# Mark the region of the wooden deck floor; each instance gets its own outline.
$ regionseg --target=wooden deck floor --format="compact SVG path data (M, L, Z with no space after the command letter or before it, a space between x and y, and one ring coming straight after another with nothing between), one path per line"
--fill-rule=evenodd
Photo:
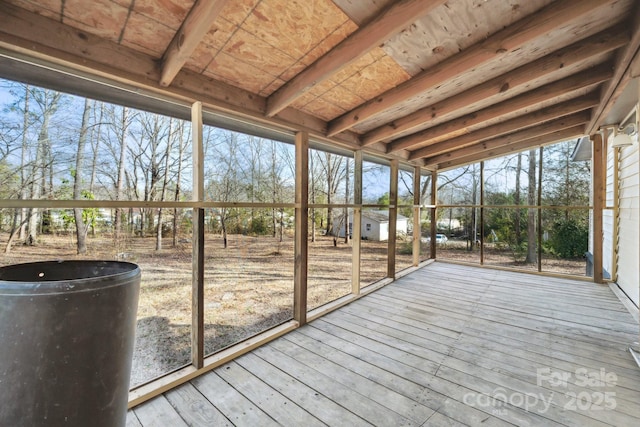
M272 425L305 426L325 425L342 426L376 425L381 426L499 425L640 426L640 370L627 350L629 343L638 339L638 324L608 288L590 283L440 263L434 263L318 320L128 412L129 426L268 426Z

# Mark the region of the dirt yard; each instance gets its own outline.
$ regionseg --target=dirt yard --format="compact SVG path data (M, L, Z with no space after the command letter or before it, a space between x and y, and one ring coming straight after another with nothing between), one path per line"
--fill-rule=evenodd
M95 259L122 260L137 263L142 271L142 278L131 386L136 386L190 363L192 247L189 237L182 237L176 247L171 246L171 240L165 239L162 250L155 251L155 238L129 237L116 242L110 237L90 237L88 254L77 256L73 234L41 237L37 246L15 245L10 253L1 257L0 265L47 260ZM271 237L229 236L228 247L224 250L221 236L208 234L205 243L205 352L210 354L292 318L294 260L292 236L285 236L283 243ZM316 241L309 244L308 301L309 309L315 308L351 292L352 247L341 240L334 246L332 237L317 236ZM362 241L361 286L365 286L385 277L387 266L387 242ZM438 257L478 262L479 255L448 244L440 246ZM410 242L400 241L397 246L396 267L398 271L411 265ZM487 254L487 263L514 266L513 262L506 254ZM572 274L584 274L584 260L571 268ZM0 243L4 249L8 235L0 233Z

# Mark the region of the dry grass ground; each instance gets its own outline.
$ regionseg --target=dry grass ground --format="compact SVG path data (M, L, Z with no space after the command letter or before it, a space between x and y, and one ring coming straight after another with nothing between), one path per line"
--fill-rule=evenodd
M124 260L138 264L142 272L142 279L131 386L139 385L189 363L190 357L192 250L189 238L183 236L176 247L171 246L171 240L165 239L162 251L155 251L155 237L125 237L116 242L108 236L89 237L87 254L80 256L76 254L75 239L70 235L42 236L36 246L15 245L9 254L2 254L0 265L47 260L95 259ZM228 247L224 249L220 235L207 235L205 242L205 351L212 353L292 318L294 261L292 236L285 236L282 242L272 237L259 237L232 235L228 237ZM351 292L352 247L341 240L334 246L332 237L317 236L316 241L309 244L309 268L308 305L311 310ZM387 242L362 241L361 287L386 277L387 265ZM451 244L439 246L439 257L477 262L479 258L476 252L468 252ZM399 271L411 265L410 242L398 241L396 267ZM504 265L514 264L508 255L496 253L488 257L488 262ZM573 266L574 274L584 274L584 261ZM6 244L7 234L0 234L0 244ZM563 269L572 263L563 262Z

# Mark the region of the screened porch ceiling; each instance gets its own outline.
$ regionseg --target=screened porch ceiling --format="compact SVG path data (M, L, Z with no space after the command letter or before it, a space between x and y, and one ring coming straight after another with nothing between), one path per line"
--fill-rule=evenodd
M86 95L172 113L171 105L184 106L199 99L208 111L230 114L240 119L289 131L305 130L315 139L349 149L356 149L432 169L445 169L546 144L592 134L602 126L618 122L637 101L640 70L640 1L634 0L118 0L3 0L0 4L0 76L37 83ZM142 94L148 101L136 101Z

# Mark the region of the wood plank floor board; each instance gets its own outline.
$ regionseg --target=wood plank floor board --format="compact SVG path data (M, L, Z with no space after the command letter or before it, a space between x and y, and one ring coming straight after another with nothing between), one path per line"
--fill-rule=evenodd
M459 329L461 323L468 322L470 318L493 316L497 316L504 321L514 320L517 325L523 324L528 319L532 321L528 324L547 324L586 329L592 335L603 335L607 337L606 341L618 342L621 338L625 340L633 339L634 333L631 324L621 324L619 328L615 330L615 322L611 320L605 320L586 317L581 318L574 314L574 320L569 320L569 316L561 315L554 317L550 313L540 316L535 316L532 310L523 309L519 311L489 304L477 304L465 314L461 311L457 313L446 311L420 301L402 301L384 296L376 296L376 298L369 298L361 304L368 304L381 310L391 311L395 309L402 309L404 314L410 314L406 311L412 311L423 316L429 316L431 323L444 327L445 322L450 322L450 329Z
M487 355L484 351L479 357L477 353L473 352L474 348L469 348L463 355L458 348L461 344L457 343L451 352L449 357L454 357L458 354L463 360L471 360L477 366L482 367L489 364L489 372L501 370L505 370L509 374L514 378L518 380L518 372L515 370L510 371L503 369L506 367L499 362L504 362L502 354L498 357L497 363L488 363ZM535 375L536 371L535 370L524 371L525 379L530 381L531 384L535 384L537 379ZM618 402L622 406L623 400L627 399L632 402L635 398L632 393L627 393L627 397L619 397ZM598 412L596 408L595 413L596 418L610 416L602 412ZM571 403L566 400L562 400L557 405L563 407ZM521 365L525 368L530 367L530 363L525 363ZM630 407L631 414L634 415L637 411ZM577 393L585 391L585 389L579 389L574 391ZM585 419L576 421L578 425L584 422ZM553 392L555 390L541 390L547 393ZM568 372L575 372L576 367L572 367L574 368ZM566 388L570 393L574 389ZM552 415L556 408L551 408ZM448 359L443 362L446 367ZM618 394L620 396L620 388L617 388ZM620 416L620 418L627 419L624 416ZM461 336L460 342L464 340ZM529 393L533 396L533 391ZM603 389L602 392L607 391Z
M450 358L457 359L463 362L490 370L536 386L540 378L538 369L549 369L542 372L559 372L572 374L570 379L563 383L562 390L573 395L584 393L591 393L592 387L587 386L584 379L585 375L590 374L597 375L600 371L592 370L578 371L575 365L567 371L553 370L549 367L530 364L525 360L509 356L503 353L491 353L485 350L479 352L477 348L470 348L463 350L459 346L451 353ZM621 382L621 378L617 375L610 385L604 384L598 387L599 392L615 394L617 403L621 412L640 419L640 409L637 404L640 400L640 392L625 387ZM544 381L540 387L548 393L558 391L548 381ZM593 402L594 410L602 414L607 402ZM567 406L567 400L561 402L562 406ZM449 366L448 360L442 364Z
M424 423L422 427L461 427L468 426L468 424L461 423L442 414L436 412Z
M617 348L607 348L603 344L583 343L575 340L567 344L565 337L556 337L546 333L537 331L530 328L525 328L521 325L509 325L498 323L480 318L475 318L469 324L469 328L479 329L483 332L490 331L499 336L510 336L527 343L533 342L539 345L541 349L549 349L562 352L568 355L574 354L580 357L590 358L599 364L604 363L614 364L618 370L632 369L635 373L636 366L629 356L627 349L628 343L617 343ZM355 309L356 305L344 308L341 313L354 314L370 320L370 324L381 324L394 328L412 332L414 336L419 336L421 341L430 340L431 348L441 353L447 353L452 342L441 335L436 333L432 334L433 326L426 326L415 321L415 315L402 313L398 309L383 313L381 309L371 308L363 313ZM411 316L411 320L403 319L403 316ZM420 344L426 347L429 344L425 342ZM389 318L383 317L384 313L388 314Z
M299 424L311 427L319 427L325 425L311 414L268 385L261 379L255 376L234 361L221 366L217 371L218 375L234 388L242 394L281 425L294 425Z
M136 413L132 410L131 410L127 412L126 427L142 427L142 425L135 414Z
M386 425L409 426L417 424L371 399L319 372L296 359L278 351L271 344L254 350L254 354L271 364L286 371L296 379L306 384L343 407L374 425Z
M360 371L361 365L355 357L342 357L338 354L333 354L330 360L323 354L314 353L315 348L322 347L321 343L310 340L305 340L296 330L294 336L286 335L284 339L273 343L274 348L296 359L329 377L333 380L395 412L417 425L421 424L435 412L420 402L423 398L420 394L427 391L423 389L416 391L417 395L412 399L389 387L384 380L384 373L365 363L364 371ZM409 386L405 381L399 381L396 376L386 375L390 378ZM337 359L343 361L348 360L355 364L340 364Z
M555 369L559 369L565 372L572 372L581 367L587 368L591 371L597 370L611 358L607 354L603 357L594 351L594 356L598 359L589 359L581 354L572 356L567 350L571 347L561 343L554 343L550 346L548 340L532 343L540 345L532 346L530 335L523 333L517 337L521 340L505 337L501 332L503 328L497 327L494 334L489 333L486 329L473 329L470 333L465 335L466 339L471 340L483 350L483 346L489 349L501 349L504 354L513 354L513 350L519 350L525 359L540 363L545 362L550 362L557 359L562 363L560 367L554 366ZM360 326L363 334L371 333L374 328L370 325L373 321L360 320L356 317L351 317L340 323L339 316L345 317L345 311L323 317L323 322L332 322L338 325L351 330ZM637 380L638 368L632 365L627 353L625 352L630 369L616 367L615 372L619 379L619 384L623 387L628 387L636 390L640 385ZM420 352L422 346L431 344L425 340L430 331L426 331L420 335L407 335L404 331L394 334L406 340L415 341L420 344L414 347L416 352ZM459 348L460 344L463 340L446 342L446 347L440 347L441 354L431 355L430 359L440 362L445 355L449 354L453 347ZM437 341L442 339L439 335L435 334L428 337ZM562 346L561 350L555 350L553 346ZM389 339L387 334L379 340ZM399 331L403 327L399 325L395 331ZM406 351L412 350L404 344ZM392 324L390 322L386 322L387 327Z
M452 290L448 289L435 289L428 294L430 298L440 295L444 298L450 298L487 305L502 306L506 304L510 307L530 307L539 310L561 309L560 315L564 313L580 316L580 318L608 319L635 325L633 317L625 310L612 310L602 306L578 306L574 304L575 298L570 298L571 305L557 296L538 297L534 298L530 295L519 296L490 287L480 297L474 298L468 296L469 289ZM380 296L389 295L395 298L405 292L404 299L415 296L424 300L425 296L418 286L411 285L402 287L385 288L375 294ZM593 295L590 300L594 300ZM619 305L619 301L614 301Z
M536 306L559 305L571 312L581 313L595 309L616 313L627 313L626 309L620 306L618 299L606 299L593 295L583 297L554 295L546 292L535 292L528 289L517 291L500 289L496 287L487 287L483 292L492 294L492 298L497 298L520 301ZM383 294L401 294L406 291L412 295L417 295L422 298L428 297L433 298L450 298L471 303L489 299L482 291L474 293L474 287L467 285L458 287L444 286L434 286L427 295L423 293L425 283L415 280L400 287L385 287ZM444 307L449 308L448 303ZM571 300L571 304L566 303Z
M640 371L627 350L629 344L638 339L639 326L609 287L582 281L454 264L435 262L183 385L129 411L127 427L199 425L276 426L320 425L339 426L513 426L640 426ZM597 382L603 374L608 382Z
M552 396L551 400L556 407L563 408L570 406L572 394L586 393L591 395L592 388L586 387L570 387L568 381L560 389L545 381L538 385L537 370L531 366L520 368L491 360L480 353L465 352L458 350L454 350L449 358L444 361L443 366L459 370L468 374L472 366L474 374L488 379L497 378L494 382L502 386L511 388L525 394L536 395L542 394ZM620 387L616 380L609 386L604 385L596 387L599 393L611 393L616 396L617 406L625 409L623 414L618 412L612 413L605 412L606 402L591 402L593 409L590 413L589 417L605 422L619 416L621 421L614 424L620 426L623 420L627 422L634 417L640 425L640 415L634 402L638 402L637 394L630 390L626 390ZM575 377L575 370L569 372ZM575 385L576 378L571 378ZM563 393L558 393L559 389Z
M209 401L213 403L216 407L233 425L251 427L259 425L262 426L278 426L278 423L274 420L264 411L231 386L225 381L215 372L210 372L190 381Z
M517 368L530 368L535 365L535 369L531 374L536 374L538 369L543 370L547 369L552 371L574 373L578 369L591 373L598 372L601 366L596 363L585 365L574 359L569 362L549 355L540 355L531 351L530 345L519 348L505 340L500 342L480 339L471 335L463 337L455 346L455 350L460 350L472 353L481 353L483 358ZM628 396L633 396L632 400L640 402L640 386L637 373L633 372L627 377L617 369L615 373L617 386L630 390ZM575 382L582 383L581 379L573 376L569 386ZM584 388L577 387L569 391L583 391Z
M146 427L164 427L168 426L177 427L187 427L186 423L164 396L158 396L160 397L144 403L138 406L134 410L135 414L140 422L140 424Z
M635 368L632 360L628 356L628 343L634 341L632 336L626 335L626 340L610 341L611 347L605 347L603 341L599 341L595 345L591 339L584 343L575 339L576 335L572 335L573 340L569 350L579 351L581 355L591 355L600 359L605 359L613 362L617 360L619 366ZM514 330L518 333L526 335L525 339L529 340L530 335L540 332L534 329L540 324L532 325L524 319L518 317L512 318L517 322L511 321L503 316L501 320L512 324L499 323L491 314L485 314L486 310L471 313L472 321L468 322L468 327L486 328L495 329L497 334L503 334L509 330ZM408 318L412 321L422 322L424 317L419 314L409 313L400 309L405 305L400 304L395 306L391 300L382 308L376 308L375 312L380 316L384 310L392 315L392 319L401 322L407 323L402 317ZM549 330L540 333L544 340L544 345L548 345L548 339L551 334ZM429 322L435 323L434 316L429 314ZM439 325L446 321L446 314L444 319L438 319ZM433 335L432 339L442 342L437 335ZM565 338L567 334L560 334L560 338Z
M518 326L525 325L548 332L563 333L572 337L577 337L575 330L581 330L581 340L599 344L603 342L614 342L629 341L634 339L635 334L631 325L625 323L615 330L613 324L607 324L601 327L592 324L578 323L566 320L566 316L560 315L556 318L537 316L533 313L515 312L503 307L476 304L475 308L472 313L473 317L503 323L512 324ZM357 303L366 304L382 311L393 311L393 308L402 308L408 305L419 306L414 302L395 302L390 299L388 304L374 303L368 300ZM460 326L460 319L454 319L451 323L450 329L457 330ZM435 317L433 322L442 327L447 318L442 319Z
M232 426L231 422L208 400L190 383L186 383L165 393L167 399L178 413L185 421L189 426Z
M238 364L264 381L272 387L323 422L327 424L335 423L335 420L340 420L341 425L351 427L358 427L371 426L372 424L359 417L325 396L252 353L249 353L235 360Z
M421 348L420 350L421 356L417 356L406 350L405 342L395 346L391 344L397 344L397 341L391 343L386 336L384 341L377 341L368 335L361 335L346 328L343 328L327 321L314 321L310 328L306 328L299 332L321 339L326 343L340 343L348 348L355 345L365 350L365 354L359 355L359 357L374 357L379 354L384 357L382 361L388 363L390 369L398 370L402 369L406 366L416 370L415 374L424 373L434 374L440 365L442 357L438 357L439 361L435 362L425 358ZM349 353L354 355L355 351Z
M465 399L469 396L474 396L478 394L478 390L468 388L466 383L458 383L437 377L426 374L413 378L413 380L442 394L452 398L444 402L450 406L457 406L458 402L465 403ZM530 414L519 408L500 408L504 410L497 417L504 421L518 425L538 425L545 420L534 414ZM412 334L408 334L399 329L387 328L384 330L391 335L386 337L380 337L381 340L395 346L397 342L402 346L402 338L414 341L421 342L421 337ZM485 417L489 417L493 418L494 407L488 406L482 406L478 409L488 411ZM370 329L369 337L373 337L377 334ZM331 320L334 321L337 313L332 313ZM452 414L460 408L451 408ZM420 352L420 346L416 346L417 350L418 355ZM444 360L448 355L441 355ZM457 401L455 405L453 401Z
M569 357L579 357L592 360L592 363L603 364L614 366L618 369L632 370L636 369L631 360L628 359L626 348L628 344L619 342L617 345L603 344L599 350L597 344L578 341L571 342L569 338L564 336L556 336L527 328L518 328L514 326L499 324L483 320L478 320L469 328L475 331L486 332L496 335L502 335L531 345L531 351L551 352L551 354L565 354Z
M425 408L436 410L439 406L439 402L444 396L407 379L415 375L424 375L429 373L414 369L404 364L388 358L376 352L372 352L356 345L352 345L344 340L334 339L321 331L306 326L290 337L293 342L321 357L326 358L342 366L348 366L349 370L405 397L426 407L415 407L413 403L406 401L411 404L407 409L409 414L415 421L423 422L434 413Z
M455 421L471 425L504 425L509 424L490 415L474 408L470 408L452 397L456 392L446 395L440 391L460 390L460 387L454 384L447 384L435 377L435 372L424 371L411 365L406 364L409 354L390 345L383 344L344 330L341 334L336 326L332 328L330 324L316 321L311 325L301 329L300 333L310 336L334 348L329 352L332 356L339 352L343 351L378 368L388 371L394 375L430 390L429 398L419 401ZM400 387L403 393L409 392L413 388L402 383L395 385ZM419 389L417 394L423 395L424 391ZM435 382L442 383L434 387ZM416 355L411 360L417 360ZM331 332L323 332L327 329Z
M568 304L564 301L556 296L543 296L532 298L532 295L517 295L511 292L505 293L489 288L483 297L474 299L477 303L491 304L507 304L524 305L538 309L543 309L556 308L561 309L565 312L590 317L607 319L629 323L633 324L633 318L622 314L628 314L626 309L619 309L619 301L612 302L611 305L615 304L617 309L611 308L600 303L596 304L591 296L588 300L592 305L581 305L577 304L576 298L571 298L571 304ZM410 286L396 287L387 287L374 294L388 296L395 298L405 299L415 297L424 300L425 295L421 292L419 285L408 285ZM456 294L449 290L449 293L446 298L450 298ZM434 298L437 291L429 294L430 299Z

